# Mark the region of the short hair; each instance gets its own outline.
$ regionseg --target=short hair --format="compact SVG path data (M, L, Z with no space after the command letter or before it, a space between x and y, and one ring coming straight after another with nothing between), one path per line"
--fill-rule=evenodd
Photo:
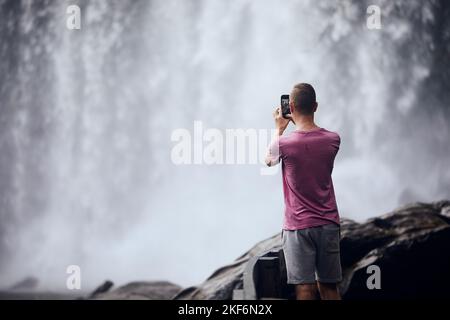
M301 114L306 115L310 115L314 113L314 109L316 104L316 96L314 88L310 84L306 83L300 83L295 85L292 91L291 95L291 99L294 105L294 109Z

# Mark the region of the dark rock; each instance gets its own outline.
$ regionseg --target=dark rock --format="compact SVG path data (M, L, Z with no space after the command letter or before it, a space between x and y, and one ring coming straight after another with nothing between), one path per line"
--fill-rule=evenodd
M257 255L270 249L280 242L280 235L278 234L270 238L262 241L257 244L247 252L241 256L232 263L218 269L202 284L198 287L190 287L185 289L174 297L174 299L213 299L217 300L224 299L231 299L232 297L233 289L242 288L243 277L243 273L249 260Z
M164 281L155 281L153 282L133 282L120 287L114 290L107 292L95 294L92 298L98 300L149 300L165 300L173 298L181 289L181 287L172 283Z
M68 292L55 292L47 291L27 290L0 290L0 300L73 300L79 298L78 293Z
M107 280L101 285L94 290L90 296L89 299L92 299L101 294L108 292L114 285L112 281Z
M442 201L430 204L417 203L399 209L392 213L373 219L362 225L358 232L343 231L342 246L343 263L346 273L346 280L343 287L344 297L348 299L368 299L439 298L450 297L449 287L450 283L450 218L445 214L450 208L450 201ZM366 267L372 264L378 265L381 271L381 290L368 290L366 284L368 276ZM360 256L361 243L366 244L368 251L356 260L354 256ZM380 220L384 222L389 226L383 228L378 225ZM375 242L376 246L371 244Z
M398 209L390 213L359 223L346 219L341 220L341 254L344 278L339 287L344 299L392 299L415 298L450 298L450 229L450 201L440 201L430 204L416 203ZM275 252L280 248L280 233L270 238L260 242L234 262L217 270L202 285L185 289L176 295L175 299L233 299L233 293L245 290L243 283L243 273L249 263L270 251ZM368 290L366 283L368 276L367 267L374 264L381 269L381 290Z
M13 291L18 291L31 290L35 289L38 285L39 282L37 278L30 276L31 277L27 277L11 286L8 290Z

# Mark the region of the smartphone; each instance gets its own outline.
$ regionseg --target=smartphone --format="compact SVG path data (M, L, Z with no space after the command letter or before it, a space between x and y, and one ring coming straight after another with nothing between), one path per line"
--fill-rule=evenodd
M289 99L290 99L289 95L285 95L287 94L281 96L281 106L282 116L285 118L287 118L287 115L290 114Z

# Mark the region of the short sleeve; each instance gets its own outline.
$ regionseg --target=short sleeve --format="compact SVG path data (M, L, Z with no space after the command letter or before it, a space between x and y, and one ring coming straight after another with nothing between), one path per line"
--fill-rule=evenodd
M280 160L281 154L280 149L281 151L280 146L281 138L279 137L272 141L269 147L268 154L268 159L270 160L270 164L273 165L278 164Z

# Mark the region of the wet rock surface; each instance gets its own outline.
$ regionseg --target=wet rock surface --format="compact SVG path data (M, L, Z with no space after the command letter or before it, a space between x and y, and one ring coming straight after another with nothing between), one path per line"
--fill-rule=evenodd
M181 287L172 283L166 281L138 282L132 282L113 290L109 291L112 286L112 282L107 281L96 289L89 299L102 300L167 300L173 298L181 289Z
M390 213L360 223L347 219L342 219L341 226L341 254L344 278L340 286L344 299L395 299L418 298L446 298L450 297L450 220L450 201L441 201L432 203L416 203L402 207ZM278 234L260 242L232 263L217 270L203 283L196 287L187 288L177 294L176 299L232 299L234 289L243 289L243 273L250 259L266 251L280 246L281 236ZM376 265L380 268L381 276L381 289L368 289L367 280L371 275L366 268L371 265Z

